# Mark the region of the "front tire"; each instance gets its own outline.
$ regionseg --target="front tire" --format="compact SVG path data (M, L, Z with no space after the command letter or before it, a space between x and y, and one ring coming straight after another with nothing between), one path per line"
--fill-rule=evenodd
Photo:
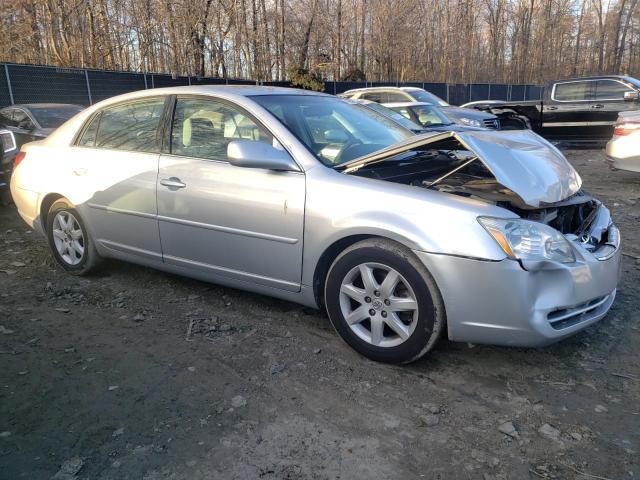
M426 268L408 248L386 239L369 239L357 243L343 251L335 260L329 270L325 285L325 303L329 317L335 329L350 346L371 360L389 363L406 363L416 360L433 348L444 329L445 315L442 299L436 284Z
M79 214L72 204L65 199L59 199L52 204L47 215L47 235L52 252L57 262L68 272L75 275L85 275L96 267L100 259L84 223Z

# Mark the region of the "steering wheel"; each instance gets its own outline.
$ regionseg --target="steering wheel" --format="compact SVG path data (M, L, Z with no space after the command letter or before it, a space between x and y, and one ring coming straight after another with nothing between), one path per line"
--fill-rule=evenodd
M355 137L350 139L347 143L345 143L336 157L334 163L338 164L343 162L343 158L347 158L344 161L350 160L360 155L353 156L351 159L347 154L352 153L355 149L364 144Z

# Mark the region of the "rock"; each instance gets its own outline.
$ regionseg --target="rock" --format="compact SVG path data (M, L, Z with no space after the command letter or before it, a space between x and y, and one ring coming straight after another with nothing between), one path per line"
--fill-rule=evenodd
M432 404L424 403L420 406L424 409L429 411L430 413L435 414L439 414L441 410L439 406Z
M113 385L108 387L108 391L113 391L119 389L119 386L115 385Z
M271 366L270 371L271 375L279 373L285 370L286 366L287 365L281 364L275 364Z
M62 313L70 313L70 309L65 307L60 307L62 308L55 308L55 311Z
M124 428L122 427L117 429L112 433L112 437L117 437L124 434Z
M424 415L420 415L418 418L421 426L431 427L434 426L438 425L439 421L439 417L436 415L430 414L426 414Z
M574 432L570 433L570 435L573 439L577 441L581 441L582 439L582 434L581 434L578 432Z
M133 317L133 321L137 323L140 323L144 321L145 319L145 314L143 313L138 313Z
M28 374L28 371L26 370L24 371L20 371L19 370L18 375L23 376Z
M77 473L82 469L84 463L82 459L78 457L73 457L62 464L59 470L52 478L52 480L71 480L75 478Z
M219 328L220 331L222 332L226 332L232 330L232 329L231 325L227 324L222 324Z
M234 408L238 408L243 407L247 405L247 401L243 396L239 395L236 396L231 399L231 404Z
M557 429L546 423L538 429L538 433L547 438L554 440L559 440L561 432Z
M196 367L192 366L190 366L186 369L191 372L195 372L196 371Z
M0 326L0 333L8 335L9 334L13 334L14 332L14 331L7 328L3 326Z
M313 353L316 354L320 354L322 350L319 348L317 348L313 350Z
M11 266L21 268L19 267L24 267L27 265L24 263L19 261L15 261L10 263Z
M2 431L4 432L0 432L0 438L9 438L7 437L11 436L11 432L9 431Z
M604 406L599 404L595 406L594 411L597 413L607 413L608 411L608 409Z
M501 424L497 427L498 431L510 437L514 438L518 438L519 434L515 427L511 421L508 421Z
M113 469L114 468L119 468L121 466L121 462L118 460L114 460L111 465Z

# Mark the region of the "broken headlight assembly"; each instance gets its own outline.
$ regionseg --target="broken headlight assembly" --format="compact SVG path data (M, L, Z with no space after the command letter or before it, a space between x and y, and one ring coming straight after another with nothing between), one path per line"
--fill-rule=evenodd
M510 258L529 261L553 261L563 263L575 263L575 257L571 244L560 232L544 224L532 221L520 219L507 219L488 217L478 217L479 222Z

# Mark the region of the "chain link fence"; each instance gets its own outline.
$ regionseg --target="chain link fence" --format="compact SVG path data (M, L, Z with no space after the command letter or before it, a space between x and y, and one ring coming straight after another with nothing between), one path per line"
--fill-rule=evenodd
M216 84L238 85L239 84L277 86L289 87L291 82L258 82L249 80L202 77L173 76L164 74L137 73L84 69L77 69L30 65L8 64L0 64L0 107L16 104L37 103L68 103L88 106L107 98L128 92L145 89L176 86ZM340 82L326 81L324 92L332 94L338 94L350 89L380 86L410 86L423 88L456 105L476 100L505 100L509 101L530 100L537 100L542 97L543 87L535 85L497 84L454 84L423 82Z

